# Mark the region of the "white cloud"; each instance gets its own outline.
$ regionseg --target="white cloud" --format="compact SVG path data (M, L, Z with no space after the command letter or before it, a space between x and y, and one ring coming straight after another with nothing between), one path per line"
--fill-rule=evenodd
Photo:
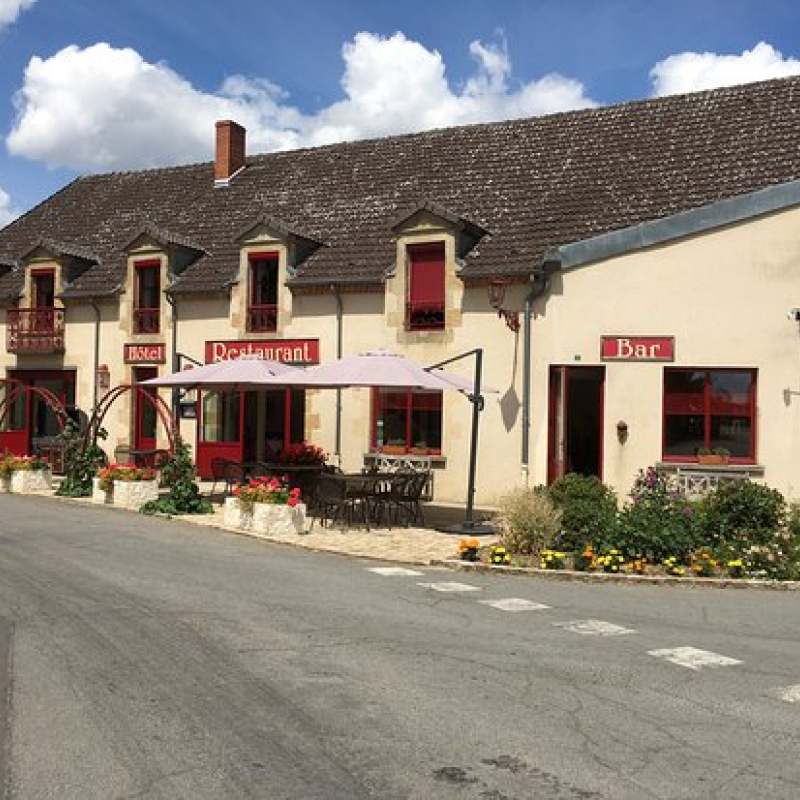
M18 215L11 207L9 195L0 187L0 230L14 220Z
M471 44L470 50L476 62L475 72L459 91L449 85L441 55L397 33L387 39L363 31L343 46L344 72L342 79L344 98L310 116L292 106L281 89L263 78L229 77L215 94L200 92L166 65L148 63L133 49L118 49L102 42L83 49L73 45L46 59L34 56L26 68L23 85L16 97L17 119L6 141L9 152L57 166L89 171L134 168L208 160L212 155L214 120L233 117L248 129L248 151L257 152L552 112L595 105L578 82L555 74L509 87L511 64L504 45Z
M721 55L707 52L703 53L686 52L673 55L656 64L650 72L655 96L659 96L696 91L800 74L800 61L790 57L784 58L781 52L761 41L751 50L746 50L740 55Z
M0 0L0 30L16 21L20 13L31 7L37 0Z

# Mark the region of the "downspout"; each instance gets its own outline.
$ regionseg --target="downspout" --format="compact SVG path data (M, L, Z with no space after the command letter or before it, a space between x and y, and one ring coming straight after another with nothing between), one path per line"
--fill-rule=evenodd
M331 291L333 292L336 304L336 321L337 325L336 348L336 359L341 359L343 351L343 303L337 284L331 284ZM342 390L337 388L336 394L335 437L335 455L340 466L342 461L341 448L342 414Z
M531 278L531 288L524 301L523 326L523 365L522 408L522 439L521 468L524 486L530 485L530 422L532 358L532 324L533 308L535 300L542 296L549 290L550 285L549 270L545 264L543 268L535 270Z
M100 354L100 329L101 315L100 310L94 298L90 301L95 314L94 339L94 367L93 390L93 412L97 408L99 397L99 378Z
M171 318L171 371L174 373L180 371L180 366L178 353L177 332L178 315L177 308L177 303L170 292L166 291L165 296L167 301L171 307L172 311ZM180 400L180 390L177 388L172 388L171 402L173 417L178 425L180 408L179 404Z

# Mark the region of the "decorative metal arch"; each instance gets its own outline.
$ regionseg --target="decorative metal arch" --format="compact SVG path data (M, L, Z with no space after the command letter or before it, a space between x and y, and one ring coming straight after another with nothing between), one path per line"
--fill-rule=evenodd
M82 446L84 449L96 442L104 420L112 405L120 398L128 392L133 392L135 397L142 398L152 406L164 428L168 442L168 449L170 454L174 454L177 431L176 421L168 404L157 394L138 384L120 384L107 392L97 403L84 429Z
M0 428L2 428L7 416L15 401L22 395L35 395L41 398L54 413L60 430L63 431L69 419L64 406L60 399L51 391L45 388L27 384L15 378L0 379L0 389L7 388L5 392L0 392Z

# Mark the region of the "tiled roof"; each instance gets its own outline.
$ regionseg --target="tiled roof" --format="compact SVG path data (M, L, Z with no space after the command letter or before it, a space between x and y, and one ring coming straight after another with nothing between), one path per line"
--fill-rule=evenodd
M256 220L278 220L285 231L302 231L325 246L310 249L292 284L344 281L380 282L395 259L393 224L412 207L436 207L486 233L466 255L461 275L467 280L491 275L528 276L551 248L800 178L800 78L792 78L529 119L469 126L250 157L246 168L225 188L214 188L213 164L91 176L75 181L0 232L0 261L15 261L43 236L97 257L100 263L84 272L70 290L76 294L106 293L124 280L125 244L148 225L204 251L179 277L175 288L184 291L218 291L234 279L238 268L239 234ZM0 279L0 291L9 289L7 275Z

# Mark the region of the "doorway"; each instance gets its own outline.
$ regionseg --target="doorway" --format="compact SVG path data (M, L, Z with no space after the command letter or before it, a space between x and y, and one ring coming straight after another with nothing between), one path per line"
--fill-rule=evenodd
M603 412L605 367L557 367L550 367L549 384L548 460L548 485L569 472L602 478L603 450Z
M135 367L134 372L134 383L138 385L135 391L134 414L134 449L138 451L156 450L156 444L158 416L154 402L150 402L145 394L155 397L157 389L138 387L141 382L158 377L158 367Z

